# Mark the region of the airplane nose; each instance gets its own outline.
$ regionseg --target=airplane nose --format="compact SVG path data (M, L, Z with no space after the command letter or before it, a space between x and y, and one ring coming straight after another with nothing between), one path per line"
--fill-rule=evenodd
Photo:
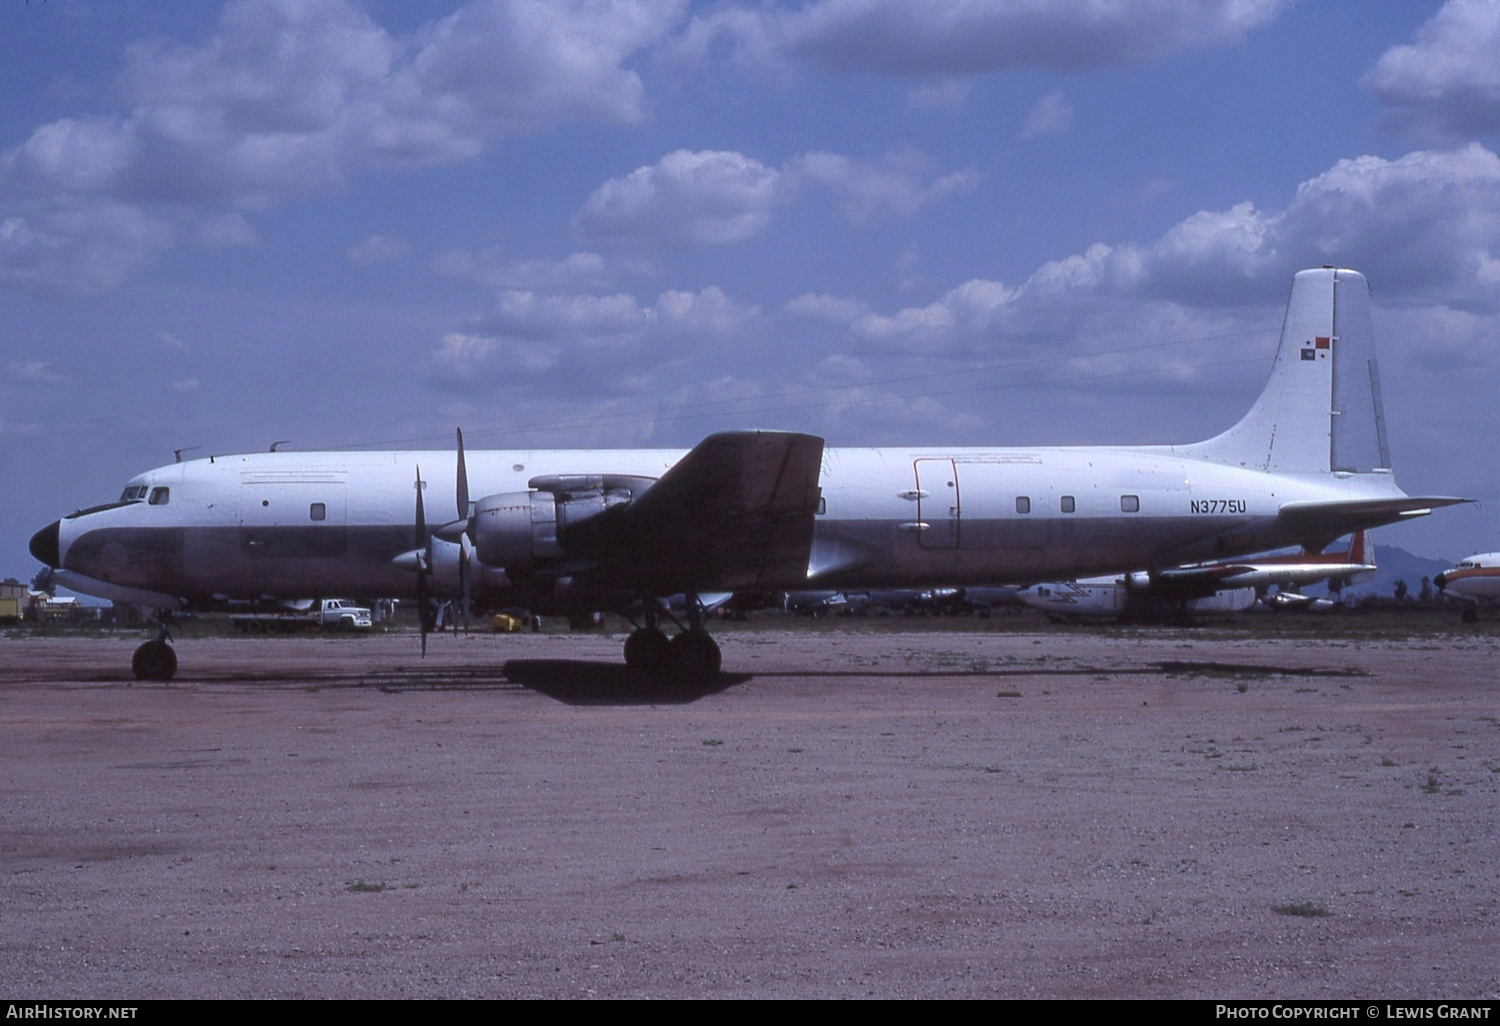
M1446 572L1441 572L1433 578L1433 582L1440 591L1444 590L1446 581Z
M29 548L34 558L52 568L60 569L60 558L59 541L60 521L55 521L39 531L31 538Z

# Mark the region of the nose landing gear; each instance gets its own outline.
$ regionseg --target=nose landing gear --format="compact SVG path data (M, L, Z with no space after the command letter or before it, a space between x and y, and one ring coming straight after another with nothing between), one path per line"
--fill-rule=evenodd
M170 614L164 610L159 615L159 627L157 636L154 640L143 643L134 652L131 663L133 674L137 680L170 681L175 675L178 661L174 650L170 644Z

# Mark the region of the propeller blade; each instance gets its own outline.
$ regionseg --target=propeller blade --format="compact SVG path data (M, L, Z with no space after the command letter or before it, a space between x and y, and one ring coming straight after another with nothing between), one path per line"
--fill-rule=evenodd
M464 448L461 428L456 428L457 445L456 501L459 520L468 520L470 516L470 500Z
M430 541L427 536L423 492L423 484L419 466L416 467L416 479L415 538L417 550L422 554L417 577L417 597L422 654L425 658L427 646L427 636L430 630L431 605L427 579L431 567L430 552Z
M471 611L470 572L470 562L472 551L472 543L468 534L468 522L471 515L470 498L465 454L461 427L457 427L456 434L457 466L456 471L456 503L459 522L464 523L464 529L458 540L461 546L459 566L462 600L462 611L465 634L469 631Z

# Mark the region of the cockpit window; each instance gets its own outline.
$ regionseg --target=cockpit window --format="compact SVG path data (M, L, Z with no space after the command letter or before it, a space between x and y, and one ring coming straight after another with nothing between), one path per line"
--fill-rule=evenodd
M170 498L170 489L164 486L160 486L152 489L150 493L149 504L156 506L169 504Z
M127 486L122 493L119 502L126 503L140 501L146 498L148 488L144 485L136 485L134 486Z

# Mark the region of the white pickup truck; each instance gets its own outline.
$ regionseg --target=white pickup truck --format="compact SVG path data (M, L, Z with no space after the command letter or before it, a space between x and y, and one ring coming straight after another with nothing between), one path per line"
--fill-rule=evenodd
M316 613L323 627L345 630L368 630L372 628L372 616L369 608L359 606L348 600L340 599L326 599L320 601Z
M246 613L235 614L230 617L232 623L242 631L261 633L287 633L318 626L346 631L371 630L373 625L371 610L344 599L324 599L278 612Z

